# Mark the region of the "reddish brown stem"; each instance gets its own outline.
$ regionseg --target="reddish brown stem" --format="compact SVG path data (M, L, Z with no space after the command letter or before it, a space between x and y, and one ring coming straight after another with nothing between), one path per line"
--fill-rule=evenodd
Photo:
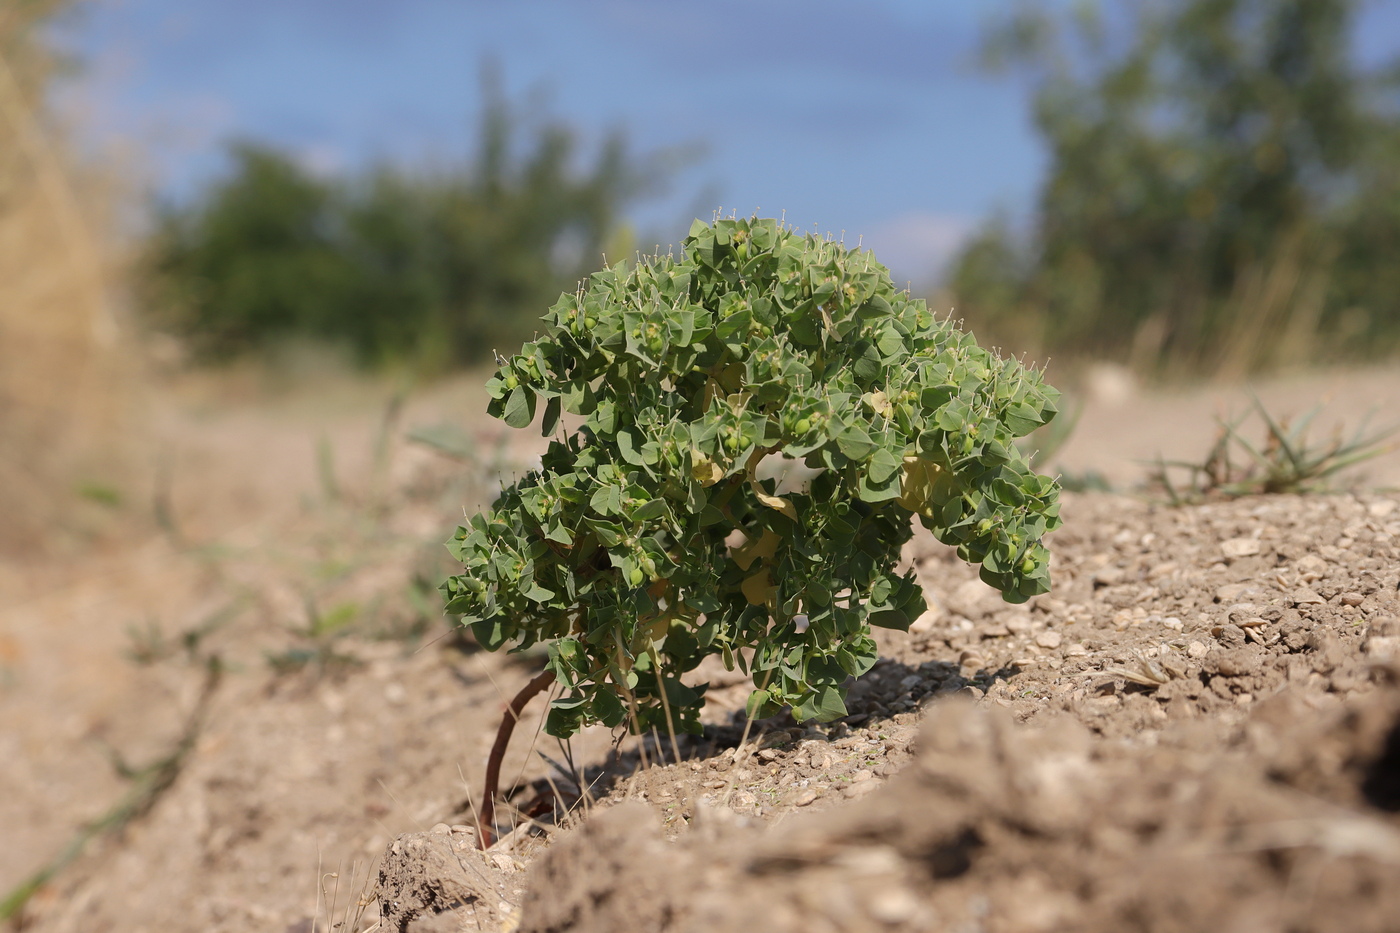
M501 765L515 726L525 705L536 695L550 686L556 680L553 671L543 671L519 691L506 708L487 762L483 794L479 816L481 840L480 847L484 850L494 843L494 819L495 799L498 789Z

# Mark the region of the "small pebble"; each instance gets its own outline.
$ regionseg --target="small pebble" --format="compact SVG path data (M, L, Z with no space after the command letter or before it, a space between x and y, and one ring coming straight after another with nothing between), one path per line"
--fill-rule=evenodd
M1051 649L1058 648L1061 644L1063 639L1061 633L1054 631L1046 631L1038 634L1035 638L1035 643L1042 648Z
M1365 643L1364 650L1368 656L1375 660L1386 661L1393 658L1400 659L1400 636L1372 636Z
M879 782L865 781L866 782L854 783L847 787L842 792L843 796L847 798L856 798L864 795L874 790L879 786Z
M1340 600L1344 605L1355 607L1360 606L1364 601L1364 597L1361 593L1349 592L1341 595Z
M1226 612L1226 618L1230 621L1240 625L1240 620L1256 616L1258 615L1258 606L1252 603L1242 602L1230 606Z
M1187 647L1187 652L1188 656L1194 659L1199 659L1205 657L1208 652L1207 646L1199 641L1191 641Z
M868 902L869 911L872 917L881 923L891 926L903 924L913 918L919 909L919 901L912 893L903 888L886 888L871 895Z
M451 827L445 823L439 822L431 827L430 833L434 834L449 835L452 831Z
M1094 584L1100 586L1111 586L1122 582L1125 577L1125 573L1123 569L1111 565L1100 568L1094 572L1092 579Z
M812 788L807 788L798 795L794 802L796 806L801 807L808 806L816 800L818 795L816 790Z
M1309 554L1301 558L1295 563L1294 568L1306 581L1319 579L1327 573L1328 569L1327 561L1317 555Z
M1310 605L1320 605L1325 604L1325 600L1319 594L1312 590L1307 588L1300 588L1293 594L1292 599L1295 606Z
M475 828L465 824L453 824L450 828L451 833L456 834L475 834Z
M1261 549L1259 541L1249 537L1241 537L1227 540L1221 543L1221 551L1228 558L1234 559L1259 554Z

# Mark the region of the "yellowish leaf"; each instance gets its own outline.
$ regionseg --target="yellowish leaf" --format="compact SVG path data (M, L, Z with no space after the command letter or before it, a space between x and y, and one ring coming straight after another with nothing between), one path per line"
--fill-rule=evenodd
M893 414L893 407L883 390L876 390L863 396L863 399L870 408L876 413L884 417L891 417Z
M932 507L941 505L958 490L950 469L941 463L914 456L905 456L903 460L903 470L901 478L901 495L896 501L905 508L913 512L929 514Z
M776 593L776 586L772 583L768 568L764 568L756 573L746 578L741 585L741 591L749 603L756 606L766 605Z
M796 510L790 501L782 497L774 496L755 490L755 494L760 503L770 508L777 510L795 522L799 519Z
M692 475L696 481L707 487L719 482L723 477L723 470L698 449L692 449L691 453Z
M770 529L764 529L763 534L757 538L748 540L742 545L732 550L731 556L743 571L748 571L756 560L768 560L774 556L781 538L778 534Z

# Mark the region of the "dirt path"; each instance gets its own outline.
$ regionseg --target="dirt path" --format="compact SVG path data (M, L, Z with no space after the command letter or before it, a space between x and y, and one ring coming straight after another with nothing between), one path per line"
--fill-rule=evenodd
M1284 929L1381 929L1400 909L1384 879L1400 868L1400 706L1392 680L1400 675L1400 500L1389 494L1253 498L1177 509L1096 493L1069 497L1054 543L1056 591L1023 607L1006 607L946 550L923 538L909 548L933 607L911 632L882 635L882 663L855 688L847 721L819 728L767 721L743 749L729 717L748 689L734 677L716 685L706 740L682 746L682 763L649 745L647 770L626 757L584 830L526 839L472 869L484 889L410 929L488 928L518 921L527 929L622 929L658 910L655 929ZM308 930L325 928L316 877L339 869L335 917L367 930L379 915L364 877L397 835L468 823L485 751L505 697L536 669L448 643L421 606L444 566L436 542L452 513L485 494L473 467L400 440L405 430L480 410L471 388L457 386L407 405L378 475L374 454L388 394L232 402L194 390L165 412L181 441L172 496L180 541L151 528L144 539L88 562L74 585L60 588L36 570L24 598L0 608L0 826L0 888L16 885L132 786L107 763L104 743L141 765L170 751L199 695L204 661L216 654L227 669L195 744L171 788L121 834L96 843L26 907L26 930ZM1186 397L1091 403L1062 458L1128 479L1155 439L1205 449L1215 398L1247 395L1206 389ZM1400 391L1400 375L1361 373L1334 405L1350 414ZM527 720L507 768L545 792L550 768L528 745L537 720ZM602 762L608 737L593 735L577 749L582 762ZM332 452L339 497L328 494L317 438ZM400 878L399 898L426 879L420 866ZM1383 478L1399 470L1395 454L1371 468ZM130 635L152 621L165 640ZM159 657L134 665L133 648Z

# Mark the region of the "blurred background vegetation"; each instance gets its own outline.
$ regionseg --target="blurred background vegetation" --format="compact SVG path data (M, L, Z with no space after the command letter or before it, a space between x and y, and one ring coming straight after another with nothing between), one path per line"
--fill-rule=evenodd
M229 144L228 170L189 197L143 207L144 223L118 228L111 218L140 199L73 150L50 106L53 81L68 65L51 48L45 28L81 0L8 0L0 4L0 507L0 542L27 542L53 522L53 497L112 504L120 442L131 438L128 416L152 333L171 334L194 364L267 357L289 343L321 343L346 351L364 368L434 376L480 362L526 338L554 299L603 260L632 256L640 240L626 220L636 205L665 190L696 148L634 153L621 129L588 147L589 131L552 118L535 102L510 100L489 68L480 87L484 103L470 157L436 164L387 163L337 172L315 171L293 153L250 138ZM1060 363L1111 359L1146 377L1240 376L1287 367L1384 358L1400 350L1400 65L1360 67L1349 39L1360 0L1143 0L1130 4L1031 4L987 32L982 57L988 70L1024 74L1032 87L1033 119L1050 158L1036 204L1022 219L990 218L947 269L935 306L955 308L983 342Z
M133 357L113 314L113 287L122 262L112 246L109 206L117 193L111 178L74 160L64 135L50 118L46 91L68 64L41 39L43 26L67 4L65 0L10 0L0 4L0 551L31 548L60 517L73 512L73 494L96 470L113 479L125 468L122 439L130 427Z
M231 145L232 170L192 202L162 207L141 268L146 285L144 308L153 324L181 337L200 358L217 360L264 350L288 338L311 338L345 346L365 366L407 364L427 375L490 359L493 348L506 353L528 336L558 294L598 267L600 256L631 257L636 243L624 213L636 200L661 191L672 172L694 154L683 148L634 156L620 130L609 134L588 166L580 169L579 136L573 128L530 113L506 100L492 69L481 82L485 105L477 133L477 154L465 164L423 168L385 164L339 178L313 174L286 153L251 141Z
M1353 63L1348 30L1356 0L1150 0L1126 5L1027 6L987 35L983 62L992 70L1020 69L1032 80L1035 124L1050 154L1050 166L1030 223L989 222L954 261L943 282L951 304L979 335L1014 352L1120 361L1142 374L1239 376L1281 366L1385 356L1400 344L1400 110L1400 67L1364 72ZM609 138L587 172L575 169L579 137L568 126L536 120L521 146L522 117L488 79L476 158L468 164L426 173L388 164L352 177L318 178L284 154L251 142L233 146L233 171L193 202L163 209L144 264L148 318L182 337L205 359L256 351L292 335L345 343L367 365L402 359L433 371L478 361L526 336L555 295L601 261L633 252L622 218L631 202L664 187L677 153L630 156L620 133Z
M1022 69L1034 83L1034 122L1050 153L1050 165L1032 221L1020 229L1000 219L987 224L953 264L946 283L961 316L1003 346L1045 355L1117 359L1141 373L1236 376L1282 366L1377 358L1397 352L1400 330L1400 63L1364 72L1353 63L1348 28L1358 4L1346 0L1158 0L1132 4L1081 4L1065 15L1028 7L992 32L985 43L986 66Z

